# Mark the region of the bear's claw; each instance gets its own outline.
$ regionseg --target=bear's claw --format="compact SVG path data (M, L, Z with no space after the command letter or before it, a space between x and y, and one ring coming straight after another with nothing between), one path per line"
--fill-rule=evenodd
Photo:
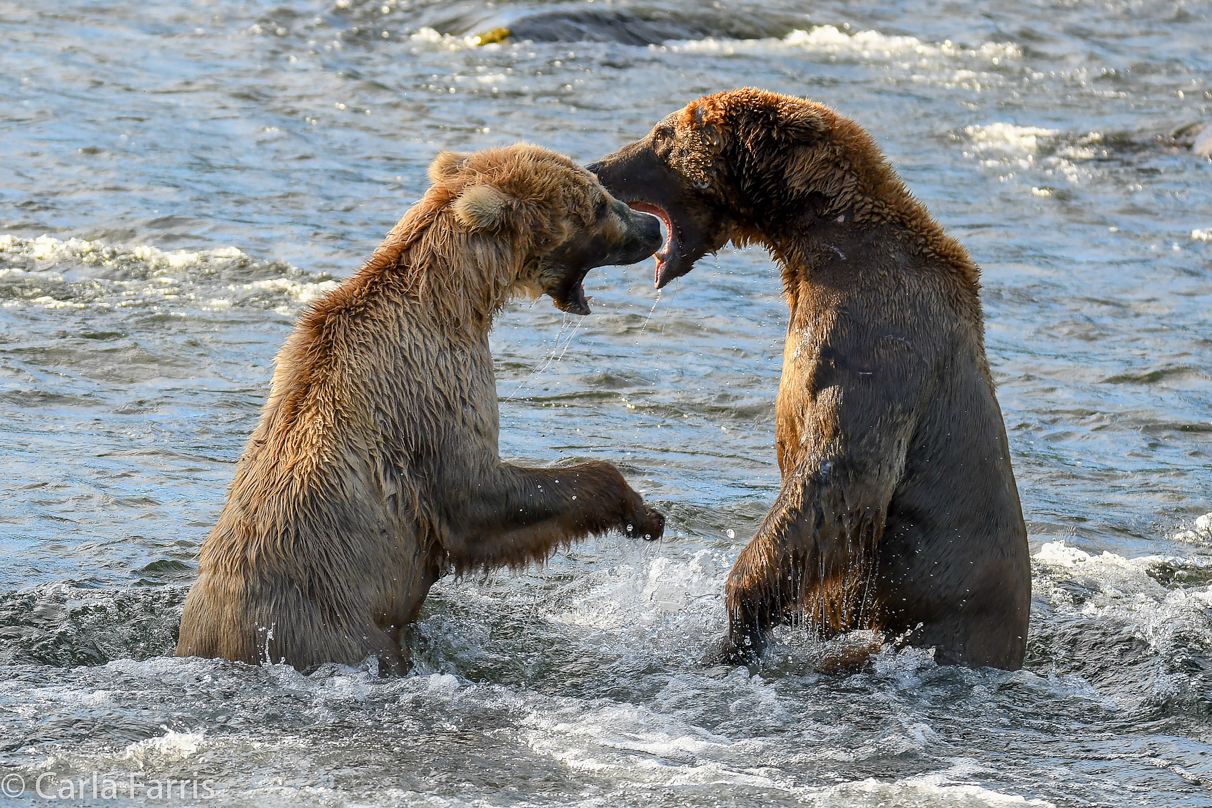
M647 541L656 541L662 537L665 524L665 517L659 512L644 506L644 514L639 519L629 520L623 532L630 538L642 538Z

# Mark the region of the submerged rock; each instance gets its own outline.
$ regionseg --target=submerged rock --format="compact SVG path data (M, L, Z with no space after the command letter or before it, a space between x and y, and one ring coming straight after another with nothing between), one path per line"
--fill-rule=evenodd
M765 37L780 37L791 31L793 20L761 16L738 17L734 15L714 13L687 14L655 11L643 13L619 9L561 8L517 15L505 15L474 23L475 32L464 30L458 19L446 21L444 25L435 21L425 20L439 30L465 34L478 46L507 40L542 42L609 42L637 46L652 45L674 40L691 40L710 37L736 39L759 39Z

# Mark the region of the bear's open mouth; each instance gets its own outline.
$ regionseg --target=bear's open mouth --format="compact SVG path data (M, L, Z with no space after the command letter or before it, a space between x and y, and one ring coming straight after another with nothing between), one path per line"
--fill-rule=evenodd
M588 274L588 268L584 271L571 277L568 283L562 284L560 288L551 294L552 299L557 308L568 313L580 315L586 315L590 313L590 309L582 280Z
M664 270L680 256L680 252L677 232L667 211L657 205L642 201L633 201L627 203L632 209L655 216L660 220L664 231L665 239L661 248L656 254L655 284L658 289L664 285Z

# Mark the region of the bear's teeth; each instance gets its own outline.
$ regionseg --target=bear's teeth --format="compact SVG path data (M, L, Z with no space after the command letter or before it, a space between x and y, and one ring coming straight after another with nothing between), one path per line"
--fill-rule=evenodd
M667 262L673 252L676 236L672 221L667 211L658 205L648 202L638 200L626 203L631 207L641 212L656 216L661 223L664 237L661 249L655 254L658 264L658 269L663 262Z

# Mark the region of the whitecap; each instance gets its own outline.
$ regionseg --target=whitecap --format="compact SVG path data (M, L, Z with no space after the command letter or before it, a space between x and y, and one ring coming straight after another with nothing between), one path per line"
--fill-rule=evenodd
M181 310L221 311L250 306L269 308L285 316L292 316L302 306L312 302L338 286L338 282L324 275L313 275L283 263L258 261L232 246L200 250L163 250L147 244L124 245L76 238L60 239L46 234L29 240L8 234L0 236L0 279L9 294L3 304L7 308L26 306L47 309L102 309L145 306L168 309L170 314L179 314Z
M271 278L237 286L228 286L230 290L235 291L242 289L247 291L257 290L282 291L302 303L310 303L339 286L338 282L330 280L311 282L287 278Z
M664 48L676 52L721 54L726 55L784 50L856 57L867 60L893 59L899 57L955 57L984 60L998 65L1003 58L1016 58L1022 55L1020 49L1012 43L983 43L973 48L964 48L947 39L942 43L928 43L911 36L888 35L874 30L865 30L849 33L832 25L821 25L807 30L797 29L781 38L752 39L708 38L693 40L674 40L653 48Z
M1205 545L1212 544L1212 513L1207 513L1196 518L1192 528L1177 532L1172 538L1177 541Z
M431 27L422 27L408 37L410 42L423 46L436 46L438 50L459 51L475 47L477 43L474 36L457 36L449 34L444 34Z
M1089 132L1080 136L1066 135L1057 130L1038 126L1021 126L1005 122L994 122L989 124L965 126L961 138L967 140L969 145L964 152L965 157L979 159L982 165L1008 172L1001 176L1002 181L1008 180L1018 171L1041 172L1044 176L1060 176L1070 183L1079 183L1090 171L1081 164L1094 158L1102 147L1103 135L1097 132ZM1036 182L1027 186L1035 196L1050 196L1052 191Z
M1055 808L1053 803L1036 799L1028 799L1018 795L1005 794L976 785L950 783L946 773L910 778L892 783L884 782L871 778L830 788L818 796L818 804L823 808L839 808L858 805L922 806L936 808Z
M1037 152L1041 139L1053 137L1058 134L1058 130L1032 126L1019 126L1004 122L996 122L986 125L971 125L964 128L965 133L978 152L992 151L1009 153L1028 154Z
M534 710L522 720L526 742L536 752L560 761L574 770L604 774L617 773L651 783L688 785L714 783L729 783L768 788L776 785L770 778L734 769L725 762L735 747L744 747L755 753L762 743L754 740L737 741L686 722L676 716L653 711L644 706L625 703L590 705L578 700L560 700L564 703L546 704L542 710Z
M178 732L165 727L165 735L136 742L127 746L121 754L120 759L134 764L140 769L150 766L160 766L165 763L184 760L197 753L202 746L204 738L204 730L193 732Z
M589 630L594 634L621 632L630 651L676 656L701 654L703 649L693 650L694 638L721 636L724 629L723 582L732 563L722 552L700 549L683 558L649 557L644 545L632 544L619 564L589 573L570 585L548 606L547 617L553 622Z

